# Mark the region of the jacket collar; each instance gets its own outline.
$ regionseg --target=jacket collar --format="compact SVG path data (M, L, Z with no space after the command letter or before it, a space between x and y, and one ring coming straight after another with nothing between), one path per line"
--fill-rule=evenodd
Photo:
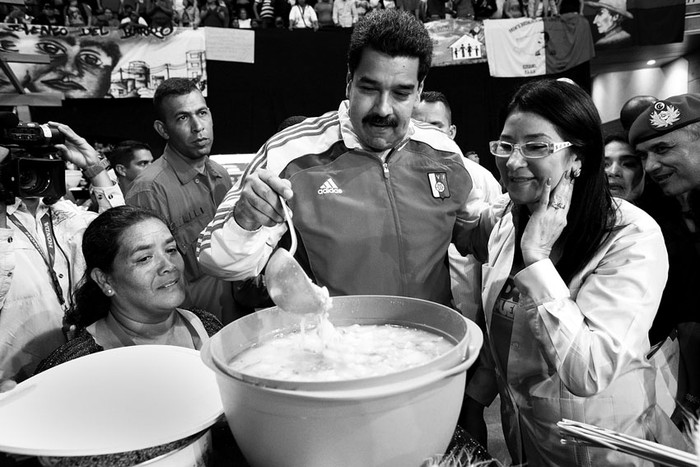
M15 203L11 205L7 205L6 210L7 214L10 215L21 209L29 213L29 211L24 203L21 198L16 198ZM47 212L49 208L43 201L43 199L39 201L36 213L36 218L41 218L45 212Z

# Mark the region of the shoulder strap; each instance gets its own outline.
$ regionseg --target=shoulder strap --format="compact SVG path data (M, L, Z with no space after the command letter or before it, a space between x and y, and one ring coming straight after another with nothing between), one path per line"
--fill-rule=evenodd
M34 374L37 374L48 369L71 360L94 353L99 352L104 350L85 329L81 328L73 339L57 348L45 359L40 362Z

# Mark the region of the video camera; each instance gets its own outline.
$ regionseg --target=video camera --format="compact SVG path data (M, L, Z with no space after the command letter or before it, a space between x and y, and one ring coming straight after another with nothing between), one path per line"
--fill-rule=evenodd
M64 137L57 129L45 124L19 122L18 116L11 112L0 112L0 145L9 149L10 153L0 164L0 201L12 205L15 201L15 197L26 198L46 198L56 200L65 194L66 190L65 181L65 163L59 156L59 152L55 145L64 143Z

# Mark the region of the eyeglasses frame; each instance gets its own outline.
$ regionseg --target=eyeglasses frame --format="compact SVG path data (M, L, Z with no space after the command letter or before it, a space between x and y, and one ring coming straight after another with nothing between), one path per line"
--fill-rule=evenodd
M519 151L523 158L528 159L541 159L550 156L563 149L573 146L573 144L567 141L561 142L531 141L522 144L512 143L505 141L498 140L489 142L489 149L492 155L499 158L509 158L516 150ZM530 143L546 143L549 148L549 154L541 156L527 156L522 152L521 147ZM494 145L499 145L502 143L512 144L513 148L512 150L508 155L496 154L492 147Z

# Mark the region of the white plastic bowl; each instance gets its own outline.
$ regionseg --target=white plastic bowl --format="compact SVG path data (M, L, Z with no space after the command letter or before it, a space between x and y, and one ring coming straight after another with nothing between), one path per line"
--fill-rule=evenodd
M239 447L252 467L348 467L417 466L430 456L444 453L454 432L463 397L467 370L477 357L483 341L479 327L450 308L435 303L417 299L387 296L347 296L334 298L330 319L335 325L360 324L395 324L432 331L454 342L455 347L427 364L385 376L333 382L292 382L255 378L232 370L227 366L233 357L259 340L281 331L288 331L299 327L299 317L274 308L259 311L231 323L210 339L201 352L202 360L215 372L227 420Z
M132 467L200 467L207 464L208 459L212 451L212 437L211 430L207 429L200 433L188 443L140 463L132 464ZM133 453L122 453L99 456L90 456L87 460L82 457L39 457L38 460L43 467L69 466L71 465L82 466L89 464L95 466L105 466L114 465L125 466L130 465L128 460L140 457ZM151 452L162 452L162 446L152 448Z

